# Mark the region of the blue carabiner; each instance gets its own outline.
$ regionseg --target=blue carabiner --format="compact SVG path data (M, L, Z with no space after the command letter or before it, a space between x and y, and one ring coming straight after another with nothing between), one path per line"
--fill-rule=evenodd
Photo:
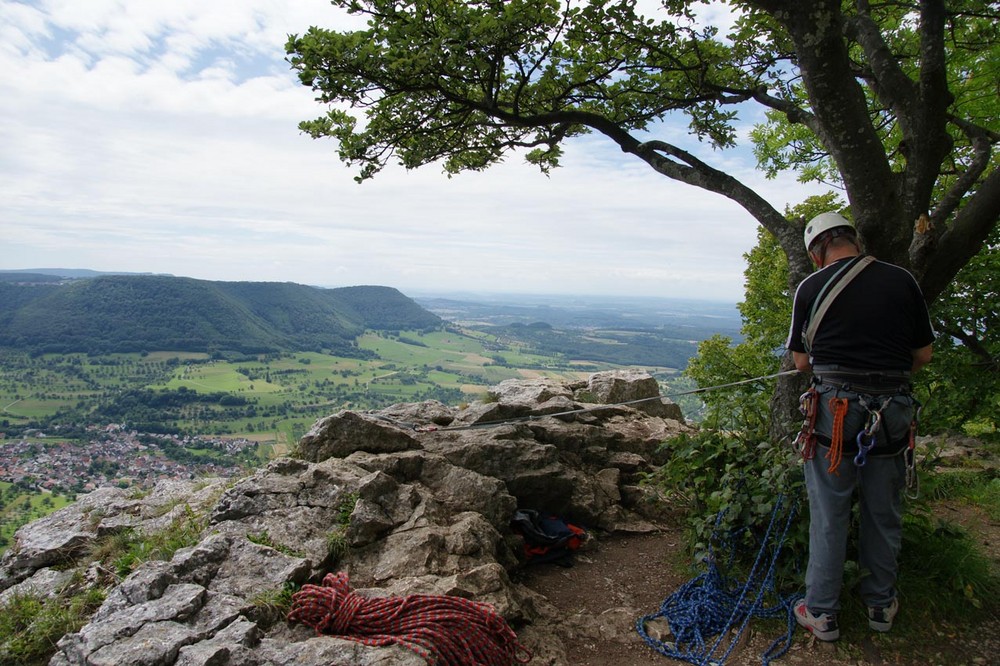
M858 433L857 438L858 452L854 459L854 463L856 467L863 467L867 461L867 453L874 447L876 440L874 434L870 436L867 446L864 442L865 432L863 431Z

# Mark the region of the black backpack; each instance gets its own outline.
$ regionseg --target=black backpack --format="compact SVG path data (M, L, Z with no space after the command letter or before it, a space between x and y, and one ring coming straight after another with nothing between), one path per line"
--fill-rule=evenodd
M588 537L586 530L578 526L569 523L557 516L550 514L544 514L530 509L516 510L510 525L513 531L524 538L523 551L528 563L552 562L567 567L572 566L572 553L579 549Z

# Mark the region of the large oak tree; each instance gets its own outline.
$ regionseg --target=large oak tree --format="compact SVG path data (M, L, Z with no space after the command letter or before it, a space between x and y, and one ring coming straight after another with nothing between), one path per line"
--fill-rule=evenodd
M333 0L333 4L369 18L366 30L338 32L315 27L288 40L289 62L329 109L324 116L300 126L313 137L335 137L342 160L359 167L359 180L369 179L394 160L410 169L437 162L450 172L485 169L515 150L544 170L558 166L563 143L584 133L599 133L664 176L731 198L775 238L787 257L791 284L797 284L811 269L800 239L804 220L787 217L744 183L661 136L668 115L685 114L694 133L718 147L734 146L736 112L750 103L767 109L769 122L754 133L760 166L772 173L786 168L842 187L866 249L879 258L907 267L917 278L929 302L940 296L960 269L978 253L1000 217L998 89L1000 74L999 5L978 0L852 1L830 0L732 0L729 4L740 17L727 39L692 20L693 0L668 0L644 18L631 0L553 0Z

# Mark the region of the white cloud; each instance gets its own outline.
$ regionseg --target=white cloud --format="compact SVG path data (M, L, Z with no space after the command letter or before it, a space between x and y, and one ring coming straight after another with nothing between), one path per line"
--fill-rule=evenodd
M0 187L1 268L66 267L171 273L207 279L291 281L323 285L384 284L400 288L696 296L736 300L742 293L743 254L755 242L755 225L747 213L726 199L667 180L597 136L569 143L563 167L547 178L515 157L488 172L462 174L448 180L434 165L411 173L394 167L361 186L353 182L354 173L337 160L333 141L312 141L297 130L298 121L315 117L324 111L283 62L286 33L305 31L312 23L332 27L358 24L321 0L137 1L39 2L32 6L0 0ZM707 159L746 180L779 207L803 188L764 181L743 153L712 153L685 137L683 126L676 133Z

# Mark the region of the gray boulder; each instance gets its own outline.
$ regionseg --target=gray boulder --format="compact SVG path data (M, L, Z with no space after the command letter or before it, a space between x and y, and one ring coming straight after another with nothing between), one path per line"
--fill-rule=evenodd
M305 460L317 462L333 457L345 457L355 451L364 451L372 453L391 453L417 448L419 445L414 437L402 427L404 423L372 414L364 414L348 411L343 411L335 415L322 419L299 441L298 456Z
M588 383L587 391L595 397L597 402L607 404L629 403L637 409L650 415L680 421L684 420L679 406L668 399L660 397L659 385L653 377L644 371L632 370L620 370L593 374Z

